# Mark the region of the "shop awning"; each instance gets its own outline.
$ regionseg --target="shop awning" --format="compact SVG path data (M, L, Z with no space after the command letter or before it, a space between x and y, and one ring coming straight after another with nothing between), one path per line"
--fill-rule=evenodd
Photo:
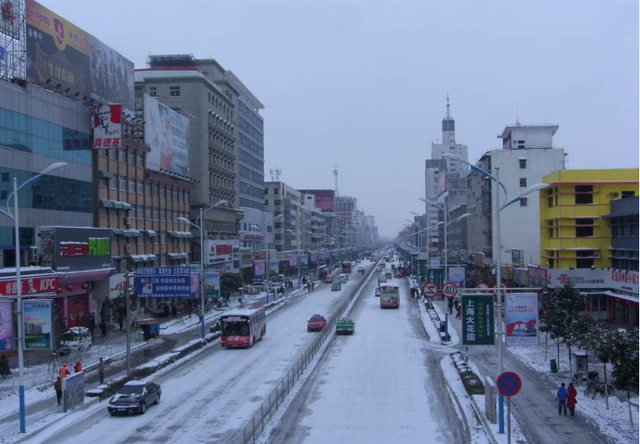
M139 263L144 261L144 259L142 255L131 255L129 258L135 263Z
M626 295L617 293L610 291L605 291L604 294L608 296L633 302L637 304L639 303L639 298L638 296Z
M123 231L125 230L119 229L113 229L113 234L116 235L121 235L119 236L123 235Z
M100 171L99 174L101 178L104 178L114 180L116 179L116 176L113 174L109 172L105 171Z
M131 210L132 209L132 205L126 202L120 202L121 206L122 204L123 209L127 210Z
M153 230L146 230L147 235L150 237L157 237L158 235L159 234L155 231Z
M142 234L139 230L135 229L131 229L129 230L123 230L123 235L126 237L138 237L142 236Z
M100 202L101 206L105 208L113 208L113 202L109 200L107 200L101 199Z
M173 231L169 231L168 233L169 237L180 238L192 238L193 236L191 232Z
M189 254L185 252L181 252L183 253L169 253L168 255L170 259L175 260L185 259L188 258Z

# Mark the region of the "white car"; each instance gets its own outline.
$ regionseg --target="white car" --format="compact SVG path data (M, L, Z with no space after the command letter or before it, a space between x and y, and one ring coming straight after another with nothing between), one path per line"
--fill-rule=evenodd
M339 277L339 282L342 283L346 283L348 280L348 276L345 274L340 274Z
M89 349L92 344L92 340L90 332L87 327L72 327L63 335L59 351L62 354L70 353L73 351L81 351Z
M380 288L376 288L375 291L375 297L380 297Z

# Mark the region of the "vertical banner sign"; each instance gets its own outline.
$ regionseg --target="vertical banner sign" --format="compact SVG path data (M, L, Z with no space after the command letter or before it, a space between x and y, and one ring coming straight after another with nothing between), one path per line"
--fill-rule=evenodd
M219 298L221 295L220 288L220 277L219 273L211 271L205 271L204 278L204 287L205 297L210 298Z
M66 412L71 409L84 403L84 370L62 379L63 401L63 411Z
M122 104L109 104L103 103L94 107L92 115L93 141L93 145L94 149L118 149L123 147L122 140Z
M454 283L458 288L465 288L465 275L466 267L449 267L448 269L449 277L448 282Z
M0 304L0 351L9 351L14 350L14 340L12 316L12 301L2 301Z
M279 262L276 260L270 260L269 263L269 273L270 277L273 277L274 275L277 277L279 273Z
M538 295L535 293L508 293L506 297L505 318L506 316L506 345L538 345Z
M289 265L292 269L293 268L297 267L298 259L297 260L297 255L291 255L289 261Z
M254 263L254 276L257 278L261 278L265 276L265 262L263 261L259 261Z
M52 300L26 300L22 302L23 306L24 337L23 344L24 350L43 350L52 349L53 342L52 337Z
M300 258L301 267L305 268L308 267L309 262L308 261L308 256L305 254L303 254Z
M432 282L434 282L438 287L442 287L443 283L444 283L443 276L443 270L440 268L430 268L428 271L427 281Z
M494 345L493 295L480 295L470 296L462 295L462 323L463 345Z

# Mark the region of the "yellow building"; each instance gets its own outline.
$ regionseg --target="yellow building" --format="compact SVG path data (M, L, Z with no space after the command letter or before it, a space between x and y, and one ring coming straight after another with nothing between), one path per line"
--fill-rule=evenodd
M570 269L611 267L610 253L611 241L611 230L609 224L604 216L610 213L610 201L639 194L639 169L595 169L593 170L559 170L543 177L543 182L551 186L540 191L540 217L541 265L551 269Z

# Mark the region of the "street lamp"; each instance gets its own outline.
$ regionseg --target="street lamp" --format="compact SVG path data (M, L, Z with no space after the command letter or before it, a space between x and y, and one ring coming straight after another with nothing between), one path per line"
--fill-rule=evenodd
M68 165L64 162L57 162L48 166L40 173L26 181L18 187L17 182L17 178L13 177L13 192L7 197L7 211L0 209L0 213L8 217L14 221L15 251L16 273L16 295L18 322L18 339L19 371L19 405L20 427L20 433L26 433L26 419L24 381L24 362L23 337L24 333L22 305L21 278L19 232L18 191L27 185L34 182L53 170ZM10 199L14 196L13 214L10 209Z
M496 280L498 321L498 348L499 374L503 374L503 342L502 337L503 333L502 310L504 295L502 290L501 271L500 221L500 211L504 209L528 195L532 193L548 187L548 184L535 184L530 187L513 200L508 201L508 194L505 185L499 179L499 167L495 167L496 172L495 177L489 172L470 163L458 155L446 153L442 157L461 162L469 166L472 170L481 174L493 180L501 187L504 192L506 204L500 207L500 193L496 191L492 208L492 217L495 222L495 233L493 234L495 241L494 257L496 265ZM503 396L499 395L499 413L500 417L499 426L499 433L504 433L504 421Z
M208 212L220 206L228 204L228 200L222 200L203 211L201 206L199 216L194 224L188 219L183 217L179 217L178 220L189 224L200 232L200 257L201 261L200 280L201 308L201 337L205 338L205 287L204 270L205 266L204 259L204 221L203 216Z

